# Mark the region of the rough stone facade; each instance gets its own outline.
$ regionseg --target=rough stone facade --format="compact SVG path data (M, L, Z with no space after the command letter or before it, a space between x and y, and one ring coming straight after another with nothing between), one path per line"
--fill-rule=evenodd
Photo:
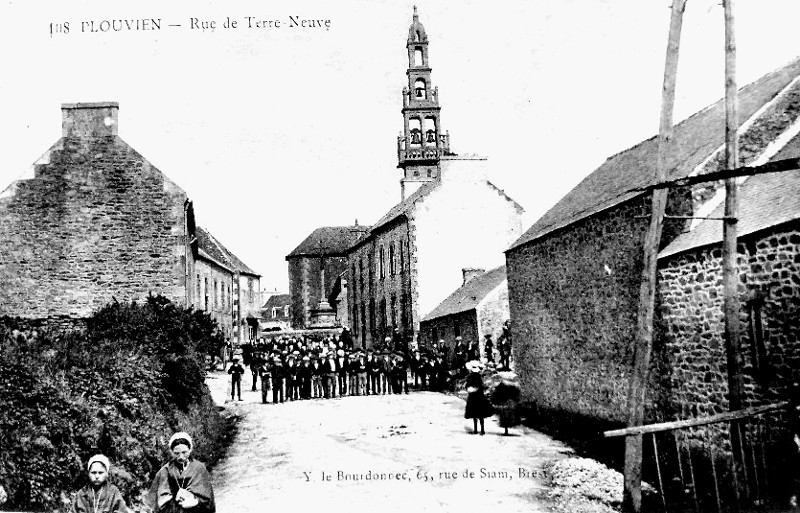
M63 136L34 166L34 177L13 182L0 196L0 314L37 318L56 316L85 317L114 299L121 301L143 300L151 293L159 293L180 304L189 306L194 300L191 279L195 274L190 238L193 221L191 205L183 191L117 136L118 105L114 104L71 104L63 106Z
M660 315L663 321L660 337L667 356L666 367L669 371L669 404L680 419L721 413L728 410L726 353L724 339L721 247L717 244L660 260L659 292L662 297ZM741 344L746 382L746 405L753 406L786 400L791 378L800 379L800 224L796 221L765 232L740 237L738 260L742 335ZM692 435L708 442L709 437L718 440L715 445L724 446L726 425L694 430Z
M639 298L643 240L650 208L649 197L640 196L534 242L514 248L506 253L513 353L522 388L522 398L548 410L586 416L614 423L624 423L628 373L632 362L632 348ZM668 212L678 214L692 207L688 191L680 190L671 194ZM662 402L663 386L653 381L648 387L649 416L655 415L654 403ZM681 230L684 222L665 222L663 246ZM651 376L657 376L660 363L655 357Z

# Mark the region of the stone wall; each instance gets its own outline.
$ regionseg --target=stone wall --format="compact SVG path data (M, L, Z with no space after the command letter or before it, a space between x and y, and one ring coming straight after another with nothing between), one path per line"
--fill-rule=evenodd
M159 293L180 304L190 304L191 296L189 276L193 275L193 258L188 250L186 194L117 136L98 137L63 137L36 164L34 178L14 182L0 197L0 314L37 318L55 316L85 317L114 299L121 301L143 300L151 293Z
M746 406L753 406L787 399L790 379L800 379L800 223L794 222L766 232L740 237L738 261L742 335L741 339L746 391ZM660 334L666 351L671 391L668 401L680 419L721 413L728 410L726 353L724 339L723 301L721 248L717 245L661 259L659 292L662 297L661 315L664 330ZM725 447L727 424L692 431L693 436L707 442L714 440L717 446Z
M632 362L641 275L643 238L648 222L651 198L643 195L507 252L507 269L513 352L522 388L522 399L541 409L588 417L611 423L625 422L628 376ZM652 419L660 408L652 405L662 402L664 387L654 377L648 385L648 417ZM687 190L671 193L668 213L683 213L692 206ZM668 222L665 226L662 246L666 244L678 234L684 223ZM662 362L654 358L652 376L658 376ZM654 355L660 354L656 346Z

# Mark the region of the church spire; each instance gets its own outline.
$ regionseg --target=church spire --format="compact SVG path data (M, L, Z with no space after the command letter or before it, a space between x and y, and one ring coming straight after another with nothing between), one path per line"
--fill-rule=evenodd
M428 38L414 5L412 22L409 28L407 41L408 63L407 75L409 84L403 89L403 109L404 127L403 134L398 137L398 167L404 170L404 175L401 181L401 198L405 199L424 183L438 179L440 170L439 164L441 156L450 154L449 145L449 135L444 133L441 128L441 110L438 100L438 88L432 86L428 49Z

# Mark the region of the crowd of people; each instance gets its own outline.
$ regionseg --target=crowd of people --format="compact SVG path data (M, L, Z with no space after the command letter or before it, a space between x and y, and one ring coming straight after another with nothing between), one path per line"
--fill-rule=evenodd
M419 347L412 347L388 336L383 342L367 349L355 349L346 337L333 338L289 337L281 336L249 346L241 355L235 354L227 371L231 376L231 400L242 400L241 393L242 385L249 373L252 379L251 391L261 391L262 402L282 403L286 401L353 396L409 393L409 389L439 391L450 390L454 379L465 374L467 362L482 359L478 342L468 345L458 336L452 354L443 340ZM494 362L492 336L487 335L484 345L487 362ZM508 365L508 352L500 350L500 364Z

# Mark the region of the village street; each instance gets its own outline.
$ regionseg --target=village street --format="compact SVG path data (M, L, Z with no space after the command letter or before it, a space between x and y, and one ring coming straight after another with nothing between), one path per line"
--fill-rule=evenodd
M243 402L231 402L227 394L228 376L215 372L207 380L215 400L242 415L238 434L226 458L215 467L213 474L218 511L259 512L271 510L373 512L485 511L530 512L547 511L545 503L536 497L543 484L537 470L548 459L565 457L570 451L567 447L538 432L521 427L511 429L513 436L502 436L503 431L492 417L486 420L486 436L471 435L471 421L463 418L464 401L455 396L429 392L413 392L409 395L393 395L298 401L275 405L260 403L260 392L251 392L249 379L244 380Z

